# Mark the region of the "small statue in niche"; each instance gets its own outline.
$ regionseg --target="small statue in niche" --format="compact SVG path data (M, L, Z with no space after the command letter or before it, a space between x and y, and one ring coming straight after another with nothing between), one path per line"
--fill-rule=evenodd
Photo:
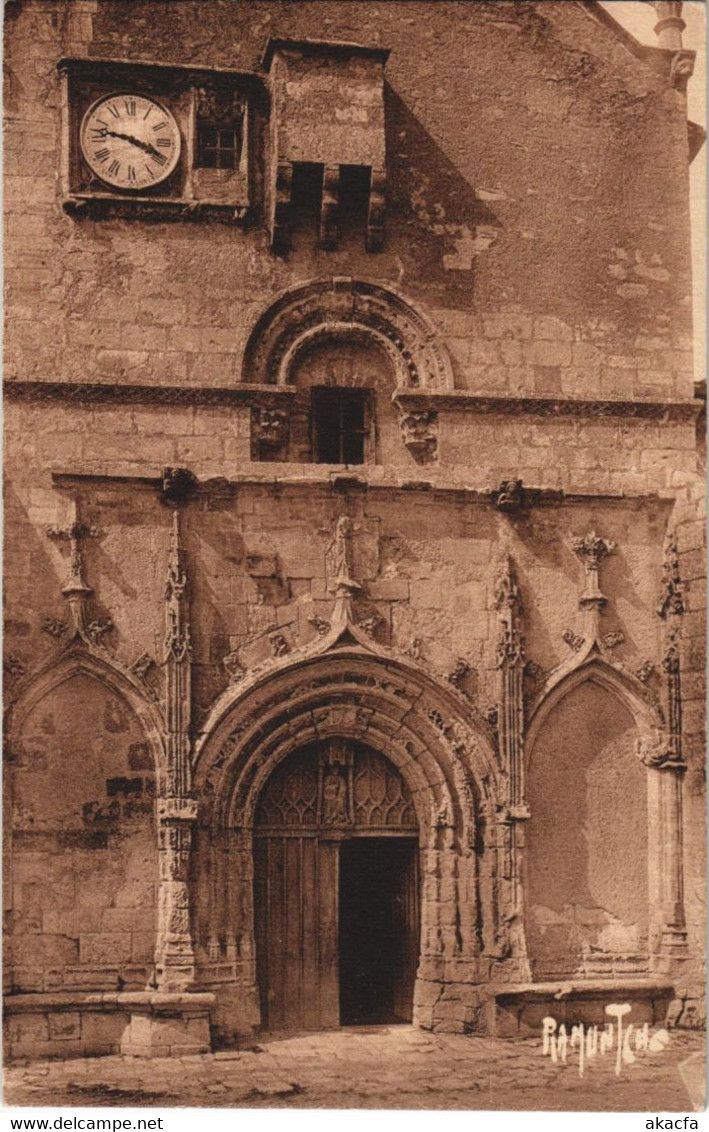
M347 823L347 784L338 769L334 768L326 776L323 783L322 808L322 822L327 825L338 825Z

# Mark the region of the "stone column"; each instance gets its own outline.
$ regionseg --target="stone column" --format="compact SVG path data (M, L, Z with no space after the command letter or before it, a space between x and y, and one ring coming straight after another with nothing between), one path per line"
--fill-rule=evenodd
M659 20L654 28L660 47L668 50L677 51L682 50L682 34L686 27L682 15L683 3L678 0L647 0L656 11Z
M186 991L194 984L195 962L190 909L190 869L193 828L197 818L197 802L190 799L164 798L158 801L158 843L159 865L158 921L156 955L156 976L160 991Z
M165 595L166 637L164 666L165 670L166 766L164 796L157 801L159 867L158 924L156 948L156 978L160 991L188 989L194 983L195 963L190 904L190 867L194 826L197 816L197 803L189 797L191 786L190 740L189 733L191 714L191 645L189 624L188 579L182 552L180 529L180 503L184 502L188 488L186 473L170 469L165 475L164 498L172 507L172 535Z

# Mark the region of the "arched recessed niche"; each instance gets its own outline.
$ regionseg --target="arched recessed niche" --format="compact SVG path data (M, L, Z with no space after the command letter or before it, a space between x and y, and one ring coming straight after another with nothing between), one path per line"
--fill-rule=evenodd
M79 978L84 989L116 989L119 978L126 987L145 987L154 961L157 855L154 814L156 778L152 749L140 720L124 698L87 673L77 671L33 701L10 737L10 761L5 786L11 793L12 854L12 981L16 990L35 990L38 975L49 965L61 983Z
M613 693L589 680L571 689L548 714L537 732L529 755L527 794L532 816L526 830L525 894L527 943L533 977L538 979L566 974L598 975L647 966L649 897L647 770L636 756L637 729L628 708Z

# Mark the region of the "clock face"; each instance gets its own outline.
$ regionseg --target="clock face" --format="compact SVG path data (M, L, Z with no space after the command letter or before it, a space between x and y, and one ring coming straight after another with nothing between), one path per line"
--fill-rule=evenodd
M101 98L88 109L81 124L80 139L82 155L93 173L108 185L123 190L139 190L156 186L170 176L179 161L181 145L179 129L173 115L153 99L130 93L120 93Z

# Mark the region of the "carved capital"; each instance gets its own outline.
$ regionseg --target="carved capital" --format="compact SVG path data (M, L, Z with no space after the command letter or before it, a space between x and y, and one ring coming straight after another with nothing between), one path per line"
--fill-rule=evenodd
M160 798L157 803L157 814L159 822L169 824L191 824L197 821L199 805L196 799L182 798Z

